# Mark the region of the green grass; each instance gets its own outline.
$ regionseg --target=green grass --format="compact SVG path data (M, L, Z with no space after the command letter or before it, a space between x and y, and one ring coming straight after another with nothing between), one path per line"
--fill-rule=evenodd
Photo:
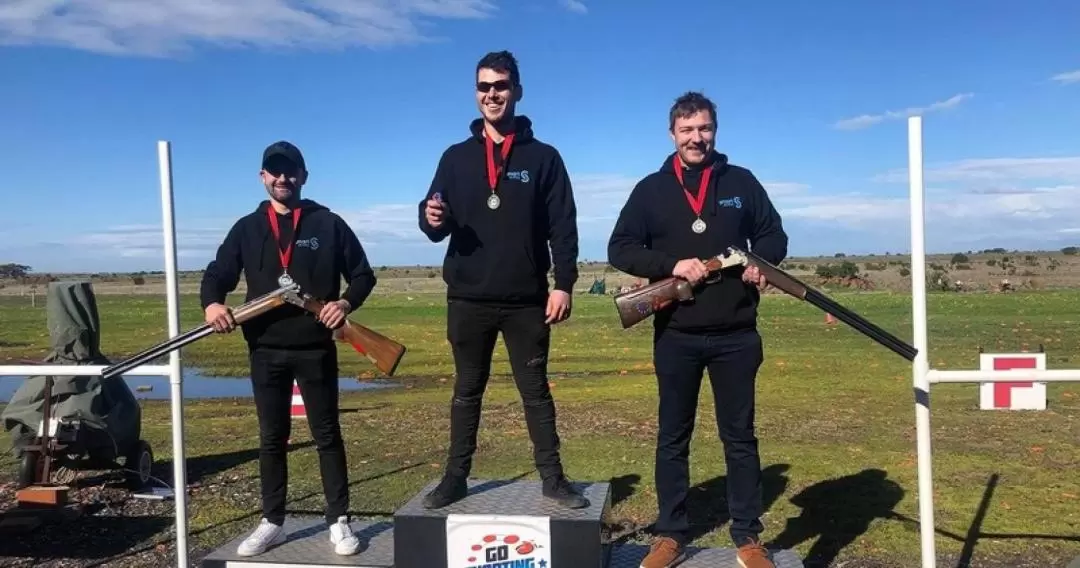
M873 558L886 565L917 566L918 554L914 407L909 363L844 325L825 326L820 310L786 296L768 295L760 312L767 357L759 376L757 421L767 490L766 539L780 535L802 555L814 550L840 559ZM939 553L959 555L991 476L998 478L979 531L985 535L1044 535L1049 538L980 538L972 566L1022 553L1041 553L1051 560L1080 553L1080 386L1051 383L1047 412L990 412L978 410L978 385L941 385L933 388L934 473ZM619 490L612 514L616 535L634 537L655 515L653 476L656 398L651 368L651 323L622 331L610 297L577 297L573 319L555 328L550 369L557 403L567 473L578 480L614 480ZM349 450L353 510L388 515L439 473L444 452L453 364L445 338L445 313L441 296L391 295L376 297L353 318L409 345L398 375L410 378L406 390L343 393L343 424ZM1080 290L998 295L931 294L928 306L931 366L940 369L976 369L979 350L1048 350L1048 368L1072 368L1080 355L1080 317L1076 311ZM250 528L257 517L257 427L248 400L187 402L185 416L189 468L199 483L190 502L191 528L199 545L213 547ZM500 341L488 393L474 475L484 477L534 476L523 416ZM728 546L723 487L724 465L706 380L692 448L693 517L701 545ZM164 339L164 302L159 298L99 296L105 350L114 360ZM0 357L38 357L48 346L43 309L5 300L0 305ZM833 294L834 298L902 338L911 340L911 298L887 293ZM246 375L240 337L210 337L185 350L185 364L226 375ZM305 446L291 455L291 509L319 511L322 502L315 451ZM167 402L145 402L147 435L161 460L168 460L171 446ZM342 348L343 372L371 376L371 364ZM200 322L196 298L182 298L184 329ZM6 456L0 466L5 475L15 467ZM297 443L307 439L306 426L295 430ZM882 469L884 480L867 472Z

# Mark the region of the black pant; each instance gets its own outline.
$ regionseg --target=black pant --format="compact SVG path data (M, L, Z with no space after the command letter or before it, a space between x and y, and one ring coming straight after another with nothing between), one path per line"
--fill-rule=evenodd
M654 342L654 361L659 393L659 428L655 460L655 479L658 495L659 514L656 524L657 532L685 542L689 527L686 504L689 487L688 456L704 368L708 369L714 400L718 432L723 445L727 471L726 496L731 519L730 534L737 545L742 545L747 537L756 537L764 530L759 518L763 512L760 458L754 428L756 373L763 359L762 339L756 330L741 331L725 335L698 335L667 329L656 334Z
M548 382L547 366L550 343L550 327L545 322L545 306L500 307L455 299L448 302L448 337L455 360L456 378L451 407L451 427L447 474L464 477L470 474L480 419L482 399L490 374L492 355L498 333L502 332L518 390L522 398L526 423L533 446L535 464L543 479L563 474L559 454L560 442L556 430L556 413Z
M327 504L325 516L328 523L334 523L339 516L347 515L349 500L346 458L339 422L338 361L336 347L331 344L325 347L302 349L273 349L259 346L250 352L250 359L254 398L259 424L260 445L259 458L263 515L273 523L280 524L284 521L287 489L287 444L291 429L290 411L294 378L298 385L304 402L309 427L317 449L323 488Z

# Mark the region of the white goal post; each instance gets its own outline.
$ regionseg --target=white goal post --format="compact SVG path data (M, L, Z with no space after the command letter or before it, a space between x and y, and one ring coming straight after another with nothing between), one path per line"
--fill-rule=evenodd
M924 190L922 116L910 116L908 120L908 167L910 191L910 217L913 342L918 352L912 364L916 417L918 480L918 496L922 568L936 568L935 536L930 419L930 385L936 383L1062 382L1080 381L1080 370L1067 369L1059 370L1014 369L1008 370L934 370L929 367L927 332Z
M175 507L177 568L188 568L187 487L183 413L183 395L180 354L179 349L169 352L169 365L147 365L139 366L123 373L132 376L168 376L170 381L171 424L173 453L173 480L172 485ZM177 255L173 191L172 182L171 145L169 141L157 141L161 198L162 224L166 282L168 332L170 339L179 335L179 298L177 276ZM73 365L0 365L0 377L9 376L52 375L73 375ZM105 366L77 366L77 375L100 375Z

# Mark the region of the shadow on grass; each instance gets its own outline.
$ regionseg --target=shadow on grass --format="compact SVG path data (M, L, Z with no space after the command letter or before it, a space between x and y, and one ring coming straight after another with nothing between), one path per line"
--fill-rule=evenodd
M204 479L258 459L260 449L256 447L247 449L224 453L191 457L186 460L187 472L187 480L189 484L200 482ZM301 443L290 443L287 448L287 453L313 446L314 440L309 440Z
M810 540L816 539L804 558L805 566L831 566L842 550L867 531L874 520L892 518L896 515L893 510L906 493L899 484L887 478L887 473L880 469L867 469L857 473L820 482L806 488L791 498L790 502L802 509L798 517L789 518L783 531L768 543L770 547L790 549Z
M687 510L690 524L689 539L695 540L719 528L729 521L726 476L718 476L691 488L687 501ZM768 511L776 501L786 490L789 480L786 474L790 468L790 464L774 464L762 468L762 512Z
M989 510L994 490L996 489L1000 478L998 473L991 475L987 482L983 495L975 511L971 524L964 535L944 529L934 529L937 534L964 544L956 564L957 568L966 568L972 565L977 544L981 540L1003 540L1012 539L1080 542L1080 535L1059 535L1028 533L990 533L982 532L982 525ZM891 513L889 517L912 525L917 528L919 524L918 520L898 513Z
M174 519L170 516L150 516L128 517L113 515L97 515L105 505L86 508L83 515L51 515L43 513L39 516L28 513L4 512L0 517L25 515L36 516L44 521L37 528L25 533L0 536L0 557L17 558L32 558L39 561L47 559L97 561L124 554L129 550L150 541L173 525Z
M624 501L633 495L637 491L637 486L641 480L640 474L629 474L611 478L609 481L611 493L611 506L613 507Z

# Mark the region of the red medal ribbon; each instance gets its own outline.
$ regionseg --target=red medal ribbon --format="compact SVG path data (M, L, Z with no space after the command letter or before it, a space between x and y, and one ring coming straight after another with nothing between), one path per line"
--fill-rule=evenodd
M711 175L712 167L706 167L702 173L697 196L692 196L685 186L682 169L682 163L677 155L673 158L675 174L686 195L687 199L695 214L700 218L703 207L708 185Z
M293 248L293 241L297 238L296 230L298 226L301 210L298 208L293 210L293 234L288 246L285 251L281 251L280 244L280 231L278 223L277 216L273 207L268 207L268 214L271 227L275 240L275 248L278 252L283 271L287 271Z
M487 170L489 185L494 194L500 176L504 168L513 143L514 134L512 133L505 136L501 151L502 163L496 168L494 161L494 143L490 136L485 136L485 143L487 166Z

